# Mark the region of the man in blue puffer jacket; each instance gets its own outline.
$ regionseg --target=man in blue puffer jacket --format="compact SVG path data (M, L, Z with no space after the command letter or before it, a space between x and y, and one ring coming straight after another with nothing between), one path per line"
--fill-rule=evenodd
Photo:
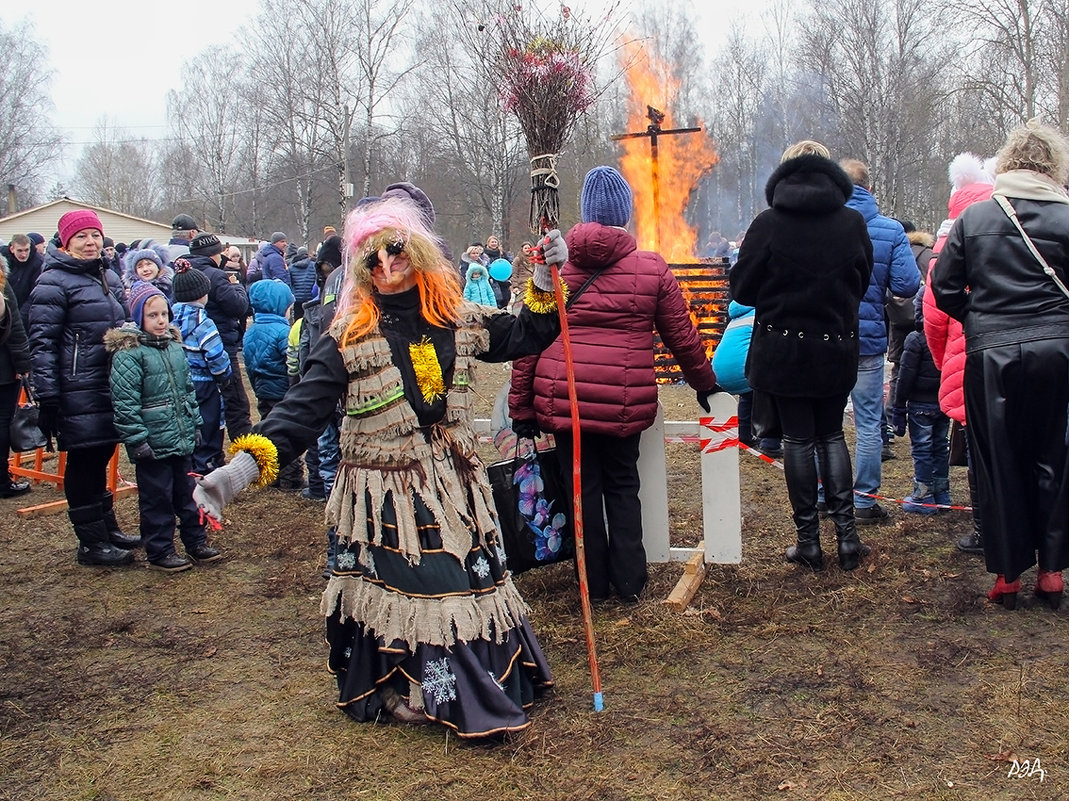
M861 213L867 225L873 248L874 264L868 288L859 306L860 356L857 381L851 394L857 437L855 455L855 519L858 524L880 523L888 519L888 513L874 501L881 483L882 422L884 402L884 366L887 348L887 331L884 313L885 296L888 289L894 297L912 298L920 287L920 272L901 223L881 214L871 191L868 168L863 162L847 158L839 163L854 184L853 196L845 204Z

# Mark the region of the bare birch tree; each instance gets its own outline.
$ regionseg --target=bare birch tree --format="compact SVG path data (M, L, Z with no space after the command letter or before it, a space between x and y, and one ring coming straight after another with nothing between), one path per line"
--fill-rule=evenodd
M125 131L110 127L106 118L99 123L95 133L96 141L86 146L75 167L74 187L80 199L128 214L149 218L159 210L163 187L157 161L157 152L151 143L143 139L131 139Z
M64 141L49 122L49 115L52 105L47 89L51 73L47 68L42 57L42 44L33 37L33 28L25 22L8 29L0 21L0 107L3 111L0 115L0 184L15 186L24 199L32 199L42 189L39 185L59 161Z
M206 103L205 87L225 87L238 93L245 82L241 56L233 51L210 48L184 64L182 72L182 90L170 92L168 100L169 114L174 132L182 139L199 167L203 180L199 185L190 188L195 196L201 199L206 210L204 225L210 230L226 233L232 188L239 180L242 145L242 131L231 118L232 105L216 99Z
M885 213L900 214L910 199L906 176L923 169L932 156L930 131L946 92L941 80L948 51L940 31L927 16L925 0L829 0L815 6L806 19L800 39L797 67L821 81L829 142L839 155L860 158L867 163Z

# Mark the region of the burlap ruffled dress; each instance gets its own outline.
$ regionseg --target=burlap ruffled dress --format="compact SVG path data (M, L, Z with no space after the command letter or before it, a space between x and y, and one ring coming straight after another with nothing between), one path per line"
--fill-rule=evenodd
M471 406L475 361L504 361L542 350L559 332L555 313L536 314L525 308L517 317L464 302L461 322L452 330L432 326L420 316L418 289L396 295L376 296L382 313L377 329L353 342L340 346L349 319L338 319L309 356L309 371L258 428L278 446L281 464L292 458L317 435L340 397L345 411L340 434L341 464L326 510L327 524L336 526L340 549L321 604L330 651L327 665L338 681L340 707L356 720L371 721L385 713L384 699L398 693L410 707L470 738L523 729L530 724L525 711L538 691L553 685L552 675L527 618L528 608L505 570L490 487L476 449Z

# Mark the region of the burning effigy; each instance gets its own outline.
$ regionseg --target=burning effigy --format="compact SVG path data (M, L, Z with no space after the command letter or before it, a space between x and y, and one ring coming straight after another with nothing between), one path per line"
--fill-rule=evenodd
M671 101L678 89L678 81L645 50L637 39L623 44L621 56L630 93L628 125L629 132L612 137L622 145L620 169L634 190L634 217L635 235L640 248L659 252L670 265L690 306L691 316L711 357L726 325L728 259L698 258L698 229L688 223L685 214L688 202L699 182L719 161L714 145L701 126L675 128L670 109ZM668 350L658 343L656 362L659 382L672 382L682 377Z

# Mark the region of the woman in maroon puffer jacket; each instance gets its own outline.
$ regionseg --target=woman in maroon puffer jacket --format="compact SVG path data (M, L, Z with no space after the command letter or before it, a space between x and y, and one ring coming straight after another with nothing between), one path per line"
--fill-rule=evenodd
M714 374L676 279L661 255L638 250L635 238L624 229L632 213L632 193L624 178L612 167L595 167L585 178L581 199L582 223L572 228L566 238L570 255L561 275L573 295L600 269L598 276L567 309L581 425L583 526L588 584L592 601L608 599L611 585L623 601L636 602L648 579L643 545L637 464L641 432L653 424L658 404L654 368L654 329L674 355L686 379L701 399L717 389ZM562 343L559 337L544 353L515 361L508 404L517 435L528 436L543 431L555 433L558 456L570 493L572 449L571 416Z

